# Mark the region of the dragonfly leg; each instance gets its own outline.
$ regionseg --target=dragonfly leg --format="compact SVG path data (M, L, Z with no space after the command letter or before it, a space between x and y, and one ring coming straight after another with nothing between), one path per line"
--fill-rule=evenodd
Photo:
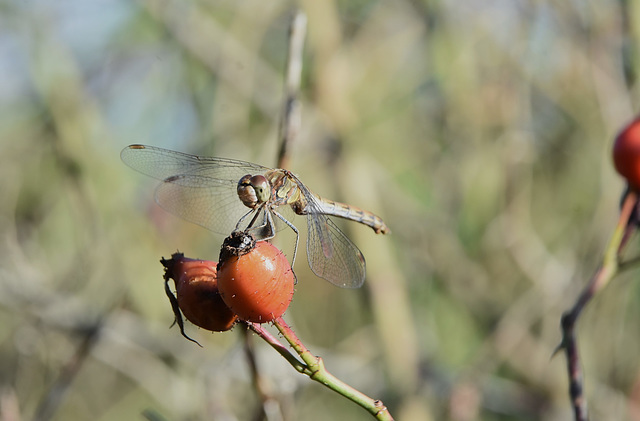
M265 211L265 223L260 226L259 228L261 229L266 228L269 230L266 237L265 236L264 240L269 240L275 237L276 233L275 226L272 216L271 212L267 211Z
M244 220L253 212L256 212L256 214L253 218L251 222L248 226L247 229L253 224L259 212L255 209L251 209L251 210L242 216L239 220L235 227L234 231L239 231L239 227Z
M293 267L296 259L299 242L299 232L297 228L290 222L279 213L273 209L273 213L286 224L295 232L296 236L295 244L291 266Z
M272 239L276 235L275 226L272 219L270 211L263 206L262 206L257 209L256 213L250 222L247 226L244 231L249 232L255 233L254 235L258 241L263 241ZM259 215L263 215L263 222L259 225L254 226Z

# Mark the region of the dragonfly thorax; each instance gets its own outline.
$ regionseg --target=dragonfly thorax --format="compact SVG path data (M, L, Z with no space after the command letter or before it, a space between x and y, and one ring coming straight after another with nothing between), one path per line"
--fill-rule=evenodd
M276 169L267 172L265 175L272 189L270 201L276 207L286 205L290 205L292 206L301 199L301 192L299 187L295 181L295 176L286 170Z
M263 175L253 175L247 174L238 181L237 190L237 194L244 205L252 209L253 209L263 203L266 203L271 198L271 188L269 183Z

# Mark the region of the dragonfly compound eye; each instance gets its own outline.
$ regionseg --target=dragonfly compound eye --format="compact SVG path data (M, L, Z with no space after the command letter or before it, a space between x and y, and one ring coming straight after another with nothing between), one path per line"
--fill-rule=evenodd
M271 192L269 184L267 180L264 176L260 175L251 176L249 173L240 179L237 186L237 193L244 205L250 208L255 208L258 204L267 202L270 198L270 192Z
M241 178L238 182L237 187L237 193L240 199L244 205L250 208L255 208L258 203L258 197L256 196L256 192L250 181L252 177L249 173Z
M262 175L256 175L252 177L249 180L255 192L255 194L259 202L264 203L262 202L267 202L270 198L270 186L266 178Z

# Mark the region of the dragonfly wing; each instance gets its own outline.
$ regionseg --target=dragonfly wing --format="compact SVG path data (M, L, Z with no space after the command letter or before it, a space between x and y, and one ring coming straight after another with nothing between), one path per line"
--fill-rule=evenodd
M246 174L264 174L269 168L248 162L224 158L197 156L151 146L141 145L129 145L121 151L121 158L124 163L135 170L144 174L162 181L174 175L186 174L206 176L212 178L237 181Z
M364 256L358 248L338 227L328 216L322 213L322 209L315 196L294 174L288 175L297 185L305 203L299 205L306 213L308 230L307 247L307 254L309 265L315 274L337 286L345 288L358 288L364 283L366 267Z
M239 199L236 193L236 182L195 175L183 174L168 178L156 188L155 200L165 210L186 220L202 226L214 232L226 235L230 233L235 227L240 218L250 210Z
M324 215L311 212L307 215L308 227L307 254L310 267L315 274L337 286L345 288L358 288L363 284L365 277L365 260L363 255L356 245L339 229L331 219Z
M121 153L121 158L125 164L142 173L162 181L155 191L156 202L165 210L217 233L227 234L233 230L237 222L250 209L243 205L237 195L237 181L246 174L263 174L269 169L259 165L237 160L192 155L150 146L132 145L125 148Z

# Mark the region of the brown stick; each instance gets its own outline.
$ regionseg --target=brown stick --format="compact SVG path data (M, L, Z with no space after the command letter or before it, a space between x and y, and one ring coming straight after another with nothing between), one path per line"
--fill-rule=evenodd
M298 136L301 124L301 107L298 98L300 86L302 67L302 57L307 21L306 16L302 11L298 10L294 14L292 20L289 33L289 46L287 60L284 89L284 102L280 125L280 148L278 158L277 168L287 168L289 165L289 154L290 146Z

